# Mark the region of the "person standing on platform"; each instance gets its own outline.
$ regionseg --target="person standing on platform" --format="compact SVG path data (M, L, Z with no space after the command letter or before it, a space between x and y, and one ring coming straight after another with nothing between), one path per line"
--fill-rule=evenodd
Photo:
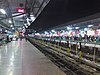
M28 38L28 33L26 31L25 33L25 37L26 43Z

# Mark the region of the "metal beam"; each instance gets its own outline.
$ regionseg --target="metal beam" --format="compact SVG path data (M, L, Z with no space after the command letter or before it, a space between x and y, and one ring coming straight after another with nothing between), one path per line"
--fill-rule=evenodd
M38 10L35 15L36 17L39 12L41 8L45 1L46 0L43 0Z
M36 2L36 0L34 0L34 3L32 5L32 11L34 15L33 9L36 8L34 6Z
M9 26L8 26L4 23L1 21L0 20L0 25L1 27L9 29Z
M40 8L38 7L32 7L35 8Z
M5 17L1 17L0 15L1 20L2 18L6 18Z
M26 13L22 13L17 15L11 16L9 16L5 18L0 19L0 21L3 20L14 17L19 16L24 14Z
M10 12L10 16L12 16L12 13L10 7L8 0L6 0L8 4L8 8ZM13 17L11 17L12 23L13 27L14 26L14 22Z

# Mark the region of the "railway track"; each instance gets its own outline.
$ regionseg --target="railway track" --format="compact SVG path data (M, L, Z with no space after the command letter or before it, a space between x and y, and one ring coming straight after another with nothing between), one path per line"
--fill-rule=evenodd
M94 68L89 66L90 69L91 67L92 71L85 70L84 68L79 66L79 63L81 65L85 65L79 61L77 62L75 58L70 58L72 57L67 56L63 53L57 51L53 49L38 42L38 44L36 41L32 42L34 41L29 41L33 44L43 53L53 62L67 74L65 75L96 75L100 72L96 70L97 71L94 71L92 70L96 68ZM86 64L85 66L87 66Z

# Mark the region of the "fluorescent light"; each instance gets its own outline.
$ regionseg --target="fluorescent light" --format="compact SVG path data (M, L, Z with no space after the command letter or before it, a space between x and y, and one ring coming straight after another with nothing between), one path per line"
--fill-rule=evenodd
M27 23L29 27L30 25L30 23L31 19L27 18Z
M0 10L2 14L6 14L5 10L4 9L0 9Z
M53 32L55 32L55 30L50 30Z
M67 27L68 30L73 29L71 27Z
M26 24L23 25L27 28L28 28L28 25Z
M10 21L9 19L9 23L12 23L11 19Z
M4 31L7 32L7 30Z
M48 34L48 32L46 31L43 33Z
M28 18L25 20L30 21L30 19Z
M33 22L36 18L33 16L30 17Z
M27 21L28 26L30 26L31 25L29 21Z
M75 29L79 29L79 27L75 27Z
M12 29L14 29L13 27Z
M63 29L62 32L65 32Z
M25 28L23 25L23 30Z
M30 15L32 17L35 15Z
M28 24L23 24L26 26Z
M84 28L85 31L89 30L87 29L89 28Z
M24 26L27 28L28 28L28 26Z
M88 25L88 27L92 27L94 25Z
M13 27L13 25L9 26L12 27Z

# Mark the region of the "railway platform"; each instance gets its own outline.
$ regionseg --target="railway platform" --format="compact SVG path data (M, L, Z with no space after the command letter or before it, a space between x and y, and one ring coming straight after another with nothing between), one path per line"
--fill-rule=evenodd
M67 75L61 70L52 62L42 53L34 46L29 42L27 40L27 42L23 39L22 41L18 40L19 41L13 41L9 43L6 45L0 46L0 75Z

